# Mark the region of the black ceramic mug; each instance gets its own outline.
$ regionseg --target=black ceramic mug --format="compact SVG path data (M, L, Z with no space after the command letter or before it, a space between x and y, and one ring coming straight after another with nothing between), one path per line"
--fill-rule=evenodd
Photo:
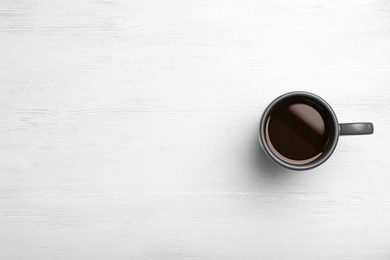
M261 118L259 132L259 142L266 154L274 161L278 164L286 168L294 170L307 170L318 166L325 162L332 154L336 147L340 135L361 135L373 133L373 123L355 123L339 124L336 116L333 110L327 102L315 94L297 91L285 94L275 99L265 110Z

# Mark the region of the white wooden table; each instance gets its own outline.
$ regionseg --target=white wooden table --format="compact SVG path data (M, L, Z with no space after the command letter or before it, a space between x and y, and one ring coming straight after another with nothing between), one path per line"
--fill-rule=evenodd
M327 259L390 259L390 164L389 153L390 131L389 119L390 101L390 3L382 0L310 1L138 0L55 0L1 0L0 8L0 260L87 259ZM306 90L320 95L332 105L340 122L371 121L375 126L375 135L341 137L337 149L329 161L315 170L300 172L285 171L265 157L257 143L257 128L261 114L266 105L279 95L294 90Z

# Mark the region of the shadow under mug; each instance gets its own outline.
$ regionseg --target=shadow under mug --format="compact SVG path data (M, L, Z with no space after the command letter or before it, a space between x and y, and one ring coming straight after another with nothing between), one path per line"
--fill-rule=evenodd
M336 147L340 135L361 135L373 133L373 123L353 123L339 124L336 115L330 105L324 100L318 96L308 92L297 91L284 94L277 98L268 105L261 118L259 130L259 142L265 153L276 163L286 168L294 170L307 170L318 166L325 162L332 154Z

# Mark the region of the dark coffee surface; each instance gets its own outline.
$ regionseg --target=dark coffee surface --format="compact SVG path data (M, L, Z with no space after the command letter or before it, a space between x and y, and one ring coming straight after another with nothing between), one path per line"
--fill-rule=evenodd
M331 136L330 125L326 117L326 113L318 106L308 100L300 98L290 98L277 106L271 111L266 126L266 135L267 141L272 152L281 159L289 163L298 164L304 164L313 161L321 155L326 149L329 143Z

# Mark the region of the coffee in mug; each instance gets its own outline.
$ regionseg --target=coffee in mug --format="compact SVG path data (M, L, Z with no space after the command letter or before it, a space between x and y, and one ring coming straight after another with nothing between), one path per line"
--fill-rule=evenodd
M333 152L338 142L339 135L350 135L373 134L373 127L372 123L359 123L339 124L336 115L328 103L318 96L308 92L292 92L283 95L274 100L266 109L261 119L259 131L259 140L262 147L266 154L273 160L280 165L292 170L306 170L318 166L327 160Z

